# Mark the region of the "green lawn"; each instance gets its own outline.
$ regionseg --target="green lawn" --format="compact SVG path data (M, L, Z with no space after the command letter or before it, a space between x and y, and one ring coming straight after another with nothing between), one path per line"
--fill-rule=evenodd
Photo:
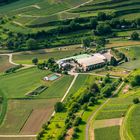
M95 131L95 140L120 140L121 139L119 135L119 133L120 127L118 126L114 126L112 127L108 127L97 129L95 129L94 133Z
M62 98L64 95L69 86L73 79L73 77L68 75L69 76L63 76L59 81L59 79L56 81L46 90L38 97L40 98Z

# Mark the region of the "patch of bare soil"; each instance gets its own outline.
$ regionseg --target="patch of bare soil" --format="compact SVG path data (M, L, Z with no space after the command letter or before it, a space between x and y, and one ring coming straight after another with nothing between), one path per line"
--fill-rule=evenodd
M27 134L25 135L30 134L30 135L37 134L39 132L43 124L49 120L50 116L51 115L53 111L53 107L46 109L37 109L33 111L25 124L20 133L21 134Z
M65 137L65 140L71 140L72 138L73 132L73 128L72 128L68 130Z
M126 85L123 90L123 92L124 94L128 92L130 88L130 85Z

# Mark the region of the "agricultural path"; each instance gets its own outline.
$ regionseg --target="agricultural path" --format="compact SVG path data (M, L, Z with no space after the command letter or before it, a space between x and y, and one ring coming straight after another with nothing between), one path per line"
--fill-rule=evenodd
M13 61L13 54L11 53L8 54L0 54L0 56L8 56L9 58L9 63L13 65L20 65L14 62ZM34 66L34 65L21 64L26 68L28 68Z
M109 101L113 96L117 94L124 84L124 82L122 82L118 88L116 90L113 95L102 104L89 118L86 126L85 133L85 140L94 140L94 133L93 124L92 123L94 122L92 122L96 115Z

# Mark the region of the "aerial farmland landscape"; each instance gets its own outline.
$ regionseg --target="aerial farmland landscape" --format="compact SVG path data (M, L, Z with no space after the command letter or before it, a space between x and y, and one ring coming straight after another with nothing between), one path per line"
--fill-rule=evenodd
M0 0L0 140L140 140L140 0Z

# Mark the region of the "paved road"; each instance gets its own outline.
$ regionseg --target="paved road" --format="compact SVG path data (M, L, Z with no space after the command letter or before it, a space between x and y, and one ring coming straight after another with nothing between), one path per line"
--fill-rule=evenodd
M94 140L94 130L92 124L93 126L92 121L96 115L104 106L105 105L106 105L113 96L117 94L124 84L124 82L122 82L118 88L116 90L113 95L104 102L93 114L89 117L86 127L85 132L86 130L85 134L86 134L85 136L85 140Z

